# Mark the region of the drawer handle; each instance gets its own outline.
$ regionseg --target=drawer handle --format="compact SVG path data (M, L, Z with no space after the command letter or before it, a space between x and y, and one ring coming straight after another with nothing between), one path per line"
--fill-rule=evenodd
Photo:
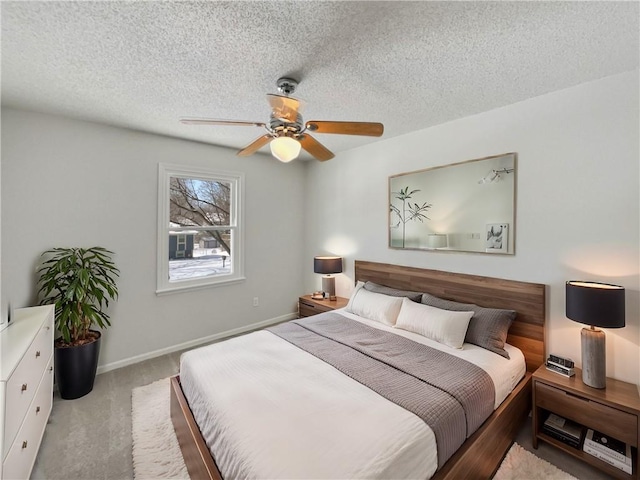
M27 384L22 384L21 388L21 392L23 392L27 390Z
M22 449L28 448L27 447L28 443L26 440L22 442Z
M579 395L569 392L565 392L566 395L574 399L579 400L583 402L589 403L590 402L588 398L585 398Z
M36 409L36 413L37 415L40 411L41 410L40 406L37 406Z
M52 372L53 370L53 366L50 366L49 368L49 372Z
M36 351L35 357L37 358L41 356L41 352L40 351Z

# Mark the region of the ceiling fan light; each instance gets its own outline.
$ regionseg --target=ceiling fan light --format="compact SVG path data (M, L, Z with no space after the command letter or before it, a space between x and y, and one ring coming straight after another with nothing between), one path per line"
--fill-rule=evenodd
M282 162L285 163L289 162L297 158L301 149L301 144L296 140L290 137L283 136L274 139L270 143L271 152L273 156Z

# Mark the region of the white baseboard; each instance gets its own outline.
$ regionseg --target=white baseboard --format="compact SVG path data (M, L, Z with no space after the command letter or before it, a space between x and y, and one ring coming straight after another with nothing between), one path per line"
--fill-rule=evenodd
M292 313L246 326L211 335L161 349L103 365L99 366L96 374L100 374L131 365L167 354L195 347L240 334L259 329L278 323L290 320L297 318L297 313Z

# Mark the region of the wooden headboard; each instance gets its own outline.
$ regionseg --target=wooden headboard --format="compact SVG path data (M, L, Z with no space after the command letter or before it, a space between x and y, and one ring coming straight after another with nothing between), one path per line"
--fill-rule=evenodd
M517 316L509 331L507 342L519 348L524 354L528 371L533 373L544 361L545 352L544 339L544 330L546 307L545 285L518 281L410 267L355 260L355 281L369 281L395 288L424 292L446 299L464 303L473 303L483 307L509 309L517 311Z

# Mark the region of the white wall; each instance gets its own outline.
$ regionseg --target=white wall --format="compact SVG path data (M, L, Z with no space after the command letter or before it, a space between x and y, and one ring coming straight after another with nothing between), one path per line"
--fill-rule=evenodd
M580 325L565 318L564 283L571 279L585 279L615 283L626 287L627 326L623 329L607 330L607 373L628 382L640 383L640 305L639 120L638 75L637 71L606 78L435 127L393 138L341 154L329 162L311 164L307 171L307 195L308 209L306 259L323 252L346 256L346 271L336 279L338 294L347 297L353 286L353 259L377 261L542 283L548 285L547 351L569 356L580 364ZM387 245L388 205L387 188L389 175L508 152L517 152L516 256L390 250ZM309 267L306 276L307 290L317 289L320 281Z
M0 331L3 328L8 320L6 312L5 298L2 294L2 279L0 274ZM2 157L0 154L0 273L2 272L2 261L1 250L2 252L1 243L1 206L1 190L1 161ZM0 121L0 130L1 128L1 119ZM0 345L0 355L1 353L1 347Z
M295 312L298 295L302 294L303 273L300 267L303 252L304 166L301 162L284 165L269 156L237 157L233 150L31 112L2 109L2 286L3 306L7 300L16 308L35 304L35 269L41 252L51 247L101 245L114 251L116 261L121 270L119 301L110 308L112 326L104 336L100 360L101 369L126 363L127 359ZM216 168L245 172L245 283L156 297L156 257L157 171L159 162ZM259 307L252 307L252 299L259 296Z

